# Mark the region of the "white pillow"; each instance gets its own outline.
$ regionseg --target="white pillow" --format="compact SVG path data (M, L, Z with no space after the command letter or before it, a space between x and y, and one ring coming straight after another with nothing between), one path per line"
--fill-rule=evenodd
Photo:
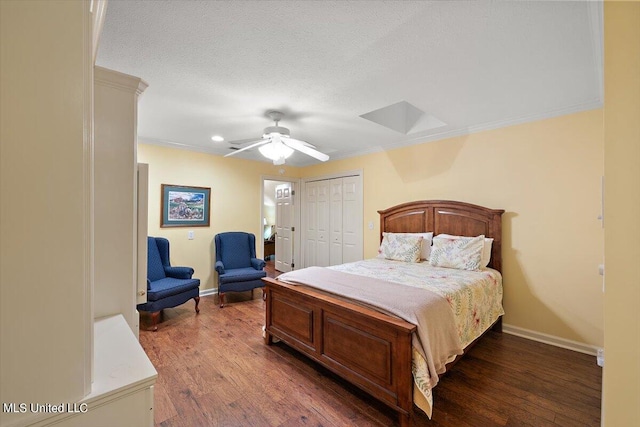
M422 236L423 238L421 247L421 251L420 260L428 260L430 254L433 236L433 232L417 233L391 233L383 232L383 237L390 234L402 235L411 236ZM379 252L379 257L383 257L380 254L380 249Z
M490 261L491 257L493 238L487 238L485 237L480 268L484 268L487 267ZM464 236L460 236L444 234L440 234L435 237L445 237L450 239L467 238Z
M389 233L383 236L383 240L379 250L379 257L382 257L386 259L408 262L419 262L423 238L422 236L413 236Z
M450 238L439 235L433 238L433 245L429 262L432 266L461 269L466 270L476 270L480 269L482 258L482 253L485 239L484 235L473 237L465 237L459 236L456 238Z

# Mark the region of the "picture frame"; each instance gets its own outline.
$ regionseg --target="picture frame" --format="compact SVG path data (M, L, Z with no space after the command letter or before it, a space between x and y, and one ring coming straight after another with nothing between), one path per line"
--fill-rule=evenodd
M161 228L180 227L210 227L210 197L211 191L210 187L185 186L181 185L161 184Z

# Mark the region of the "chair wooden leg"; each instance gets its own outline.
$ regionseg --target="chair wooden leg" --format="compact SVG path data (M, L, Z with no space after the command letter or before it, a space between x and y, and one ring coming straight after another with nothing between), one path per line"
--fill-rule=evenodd
M157 311L152 313L151 314L151 318L152 322L151 327L152 331L156 332L158 329L157 325L159 316L161 311Z
M223 308L224 304L224 293L220 293L220 291L218 295L219 297L220 308Z
M195 303L195 309L196 313L199 313L200 311L199 306L200 298L201 297L198 296L194 297Z

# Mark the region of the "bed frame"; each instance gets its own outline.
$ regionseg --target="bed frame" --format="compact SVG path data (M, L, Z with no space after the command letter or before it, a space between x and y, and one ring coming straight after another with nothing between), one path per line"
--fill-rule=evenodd
M270 278L264 278L266 285L266 344L271 345L276 338L302 353L396 410L399 415L400 426L408 426L413 412L413 381L411 369L411 335L417 327L401 319L392 317L311 288L286 284ZM383 232L426 232L433 231L435 235L445 233L454 235L475 236L483 234L494 239L490 267L501 272L501 215L505 212L462 202L450 201L417 201L399 205L380 211L380 239Z

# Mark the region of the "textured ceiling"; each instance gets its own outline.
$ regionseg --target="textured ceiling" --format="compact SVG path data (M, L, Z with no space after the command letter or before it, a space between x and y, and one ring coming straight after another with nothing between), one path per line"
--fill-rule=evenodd
M140 100L138 133L141 141L224 155L230 152L229 140L260 138L263 128L274 124L264 114L274 108L286 113L280 124L290 129L292 137L310 142L335 159L377 151L594 108L602 105L602 3L583 1L521 1L515 2L473 1L141 1L110 0L97 56L98 65L142 78L150 85ZM410 104L436 124L410 127L405 134L359 116L402 102ZM286 163L301 166L317 161L297 152ZM237 154L241 157L267 161L255 149ZM227 141L215 144L210 136L222 135Z

